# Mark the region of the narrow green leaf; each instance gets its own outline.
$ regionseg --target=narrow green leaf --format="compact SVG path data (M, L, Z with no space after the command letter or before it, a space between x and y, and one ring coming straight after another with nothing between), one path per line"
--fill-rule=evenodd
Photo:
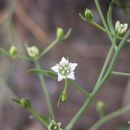
M58 75L54 72L40 69L32 69L28 71L36 74L41 74L45 76L56 78L57 76Z
M72 31L72 29L70 27L65 35L64 34L63 40L67 39L70 35Z
M0 54L2 55L9 56L10 58L10 56L9 52L2 48L0 48Z
M73 86L77 89L83 94L87 97L91 96L90 95L90 93L86 91L86 90L76 83L75 82L74 80L68 79L68 84L69 84Z
M115 50L116 48L117 50L117 46L114 39L113 38L108 26L103 14L99 3L99 0L95 0L95 4L98 12L101 18L103 24L105 28L109 38Z
M112 72L113 75L124 76L130 77L130 73L119 72L113 71Z
M18 104L20 105L20 100L18 99L13 98L12 101L13 101Z
M31 106L30 104L29 104L26 105L30 105L25 107L25 103L24 106L22 100L24 99L20 99L14 98L12 100L19 105L24 108L28 111L38 120L42 123L47 127L49 125L49 121L48 118L42 115L37 113ZM27 101L27 104L28 102L28 100L25 99L24 101L26 102Z
M114 36L115 32L112 21L112 11L114 0L112 0L109 6L108 12L107 15L107 23L112 34L113 34Z
M79 14L80 18L84 21L86 21L86 19L80 12Z
M34 109L30 108L31 109L27 109L33 116L47 127L49 125L49 121L48 118L42 115L37 113Z

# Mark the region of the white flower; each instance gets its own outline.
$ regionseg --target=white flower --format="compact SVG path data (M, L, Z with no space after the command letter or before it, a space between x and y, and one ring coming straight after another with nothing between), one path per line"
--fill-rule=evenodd
M75 80L75 78L74 71L76 67L78 64L76 63L71 63L68 61L69 60L64 57L62 57L61 62L60 60L59 64L57 64L51 68L51 69L57 73L58 75L58 81L62 81L60 80L65 79L67 78Z
M39 54L39 49L37 47L33 46L29 47L27 47L27 52L29 56L33 58L37 58Z
M48 130L63 130L61 127L61 122L56 123L54 120L52 120L49 125L48 128Z
M128 24L127 23L123 24L120 23L120 21L117 21L115 25L115 29L116 33L120 35L126 32L128 28Z

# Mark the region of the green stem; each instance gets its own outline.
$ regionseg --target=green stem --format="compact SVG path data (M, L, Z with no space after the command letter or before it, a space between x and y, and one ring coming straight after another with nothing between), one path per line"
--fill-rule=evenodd
M17 55L16 58L17 59L30 61L33 61L33 59L23 56L19 55Z
M109 38L115 50L116 48L117 50L117 47L115 43L111 34L111 32L110 32L104 17L101 9L99 4L98 0L95 0L95 3L99 14L101 18L103 24L105 28Z
M126 106L118 110L116 110L116 111L109 114L105 116L95 123L89 130L96 130L101 126L108 121L121 115L129 111L130 109L130 105Z
M112 73L110 74L122 76L126 76L129 77L130 75L130 73L118 72L112 71Z
M62 91L66 92L68 88L68 79L65 79L65 83L64 90Z
M115 30L113 26L112 19L112 11L113 7L112 9L113 5L113 4L115 0L111 0L108 10L107 15L107 22L109 29L112 34L115 34Z
M55 118L54 114L51 100L49 94L47 87L45 83L44 77L40 74L38 74L40 80L41 86L44 92L45 98L48 106L49 112L52 118L55 119ZM35 63L36 68L39 69L40 69L40 65L39 65L38 61L34 61Z
M106 29L102 27L102 26L98 24L94 21L92 21L88 23L90 23L90 24L102 31L106 33L107 33ZM114 34L110 34L113 36L111 37L114 37L119 40L122 40L122 37L118 36ZM130 39L127 39L127 42L130 42Z
M68 96L68 79L66 77L65 82L65 83L63 91L61 93L57 103L57 108L59 106L60 102L60 101L65 102L67 100Z
M90 93L85 90L79 85L73 81L70 81L71 84L74 85L75 89L76 88L83 94L87 97L88 97L92 94Z
M121 50L125 43L128 38L128 37L130 34L130 28L129 30L124 37L120 43L117 49L114 54L112 61L104 75L104 76L100 82L97 82L94 88L92 95L88 97L88 98L80 109L73 118L65 129L66 130L72 130L72 128L73 128L75 124L80 118L88 109L94 98L102 87L103 85L107 80L110 76L111 74L111 72L116 63L119 56Z
M101 30L106 33L107 33L106 29L100 25L95 22L94 20L88 21L83 15L79 13L79 15L82 20L91 24L100 30Z
M98 24L94 21L90 21L89 23L101 30L106 33L107 33L106 29L102 27L102 26Z
M58 39L55 39L52 43L47 46L41 53L39 57L40 58L43 56L56 45L59 41Z
M113 35L118 39L121 40L122 38L122 37L115 35L117 36ZM130 39L127 39L127 42L130 42Z
M112 70L112 69L115 65L118 59L120 52L122 48L126 42L126 41L130 34L130 28L129 30L123 38L121 42L120 42L118 47L113 56L113 58L110 65L109 66L106 72L105 73L105 74L102 79L99 83L99 84L103 84L102 83L106 81L111 74ZM96 87L95 85L93 92L95 93L96 91L96 93L100 90L100 85L99 86L99 87ZM98 82L97 84L98 86Z
M112 48L110 48L106 59L100 74L98 79L97 82L99 82L103 76L107 67L113 52L113 46L110 47Z
M31 114L37 118L35 119L37 119L47 127L49 125L47 121L48 120L46 120L39 114L35 112L32 108L28 108L27 110L31 113L33 113Z
M97 112L100 118L103 118L104 116L104 111L102 110L98 110Z

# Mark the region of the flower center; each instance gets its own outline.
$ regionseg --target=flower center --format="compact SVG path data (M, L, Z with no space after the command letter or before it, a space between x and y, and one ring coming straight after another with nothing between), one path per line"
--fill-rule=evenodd
M59 127L57 125L53 124L51 128L51 130L59 130Z
M70 74L71 70L70 66L68 65L70 64L61 64L59 68L59 70L60 74L64 76L68 76Z

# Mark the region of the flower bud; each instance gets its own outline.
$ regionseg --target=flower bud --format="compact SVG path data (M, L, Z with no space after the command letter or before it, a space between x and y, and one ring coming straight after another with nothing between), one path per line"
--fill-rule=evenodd
M60 40L64 37L64 32L63 28L58 27L56 31L56 38Z
M9 50L9 53L13 59L14 58L17 56L17 48L15 46L11 46Z
M61 127L61 122L56 123L54 120L52 120L49 125L48 128L48 130L63 130Z
M86 20L90 21L93 20L93 14L91 10L90 9L86 9L85 11L85 15L84 13Z
M98 101L96 105L97 111L103 110L105 106L104 102L102 101Z
M27 47L27 52L30 57L35 59L36 58L39 56L39 49L37 47L33 46L29 47Z
M20 105L25 108L30 108L31 106L30 101L27 99L24 98L20 99Z
M68 96L68 92L67 91L63 91L61 95L61 101L64 102L67 100Z
M121 24L120 21L117 21L115 25L115 30L118 35L122 35L123 34L127 31L128 28L128 24L124 23L126 24Z

